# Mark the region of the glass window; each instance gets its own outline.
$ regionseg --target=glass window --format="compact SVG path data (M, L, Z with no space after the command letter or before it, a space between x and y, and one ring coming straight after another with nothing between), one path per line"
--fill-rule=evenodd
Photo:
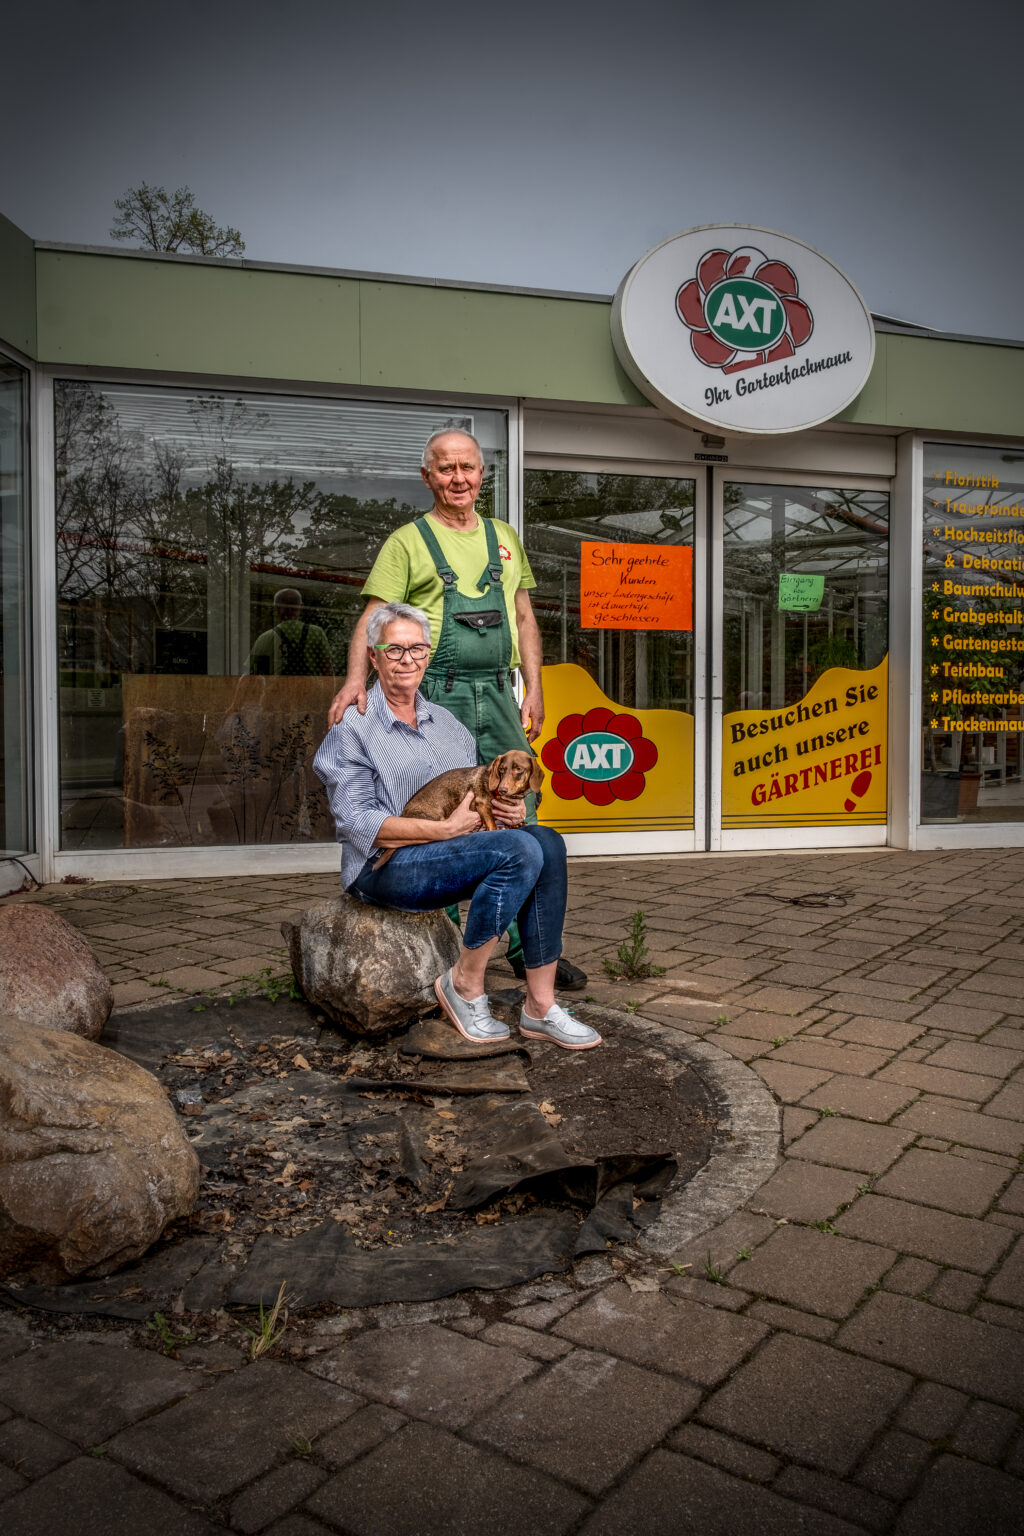
M56 385L57 537L63 847L71 849L334 840L326 798L310 767L362 604L360 589L384 536L432 504L418 472L423 443L440 426L461 426L481 439L489 467L479 507L507 517L507 419L502 411L338 400L289 398L63 381Z
M646 550L680 550L677 559L650 559L640 579L667 600L678 595L682 568L692 583L695 480L647 475L585 473L565 470L528 470L524 478L524 542L538 584L532 600L543 640L544 687L547 716L539 747L548 775L540 817L563 831L605 831L693 827L693 749L694 661L692 611L686 615L687 627L665 628L666 616L653 610L634 628L619 614L606 628L602 616L581 612L581 574L584 545L614 546L624 572L632 561L647 561Z
M1024 819L1024 764L1021 741L1024 715L1024 450L951 444L924 445L922 633L922 769L920 818L923 823L1016 822Z
M886 819L886 730L888 622L888 494L878 491L726 482L724 486L723 784L723 827L881 823Z
M27 433L27 373L0 356L0 858L17 856L33 849L29 788L31 763L28 701L27 490L26 459Z

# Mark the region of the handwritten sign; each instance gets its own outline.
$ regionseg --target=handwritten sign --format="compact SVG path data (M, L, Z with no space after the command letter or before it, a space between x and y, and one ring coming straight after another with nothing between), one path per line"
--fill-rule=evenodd
M692 546L642 544L594 543L581 543L580 595L582 629L610 629L692 631Z
M820 610L824 591L824 574L779 573L778 607L780 611L812 612Z

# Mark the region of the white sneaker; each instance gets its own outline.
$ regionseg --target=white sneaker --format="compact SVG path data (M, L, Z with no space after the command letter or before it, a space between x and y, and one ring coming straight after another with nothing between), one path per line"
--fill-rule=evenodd
M527 1039L548 1040L567 1049L580 1050L591 1048L603 1042L602 1038L596 1030L574 1018L569 1012L556 1003L548 1011L543 1020L537 1020L528 1015L524 1006L521 1013L520 1032Z
M434 982L435 993L442 1008L456 1028L466 1039L478 1043L489 1043L510 1038L510 1031L505 1025L491 1015L486 993L472 1000L465 1000L457 993L450 970Z

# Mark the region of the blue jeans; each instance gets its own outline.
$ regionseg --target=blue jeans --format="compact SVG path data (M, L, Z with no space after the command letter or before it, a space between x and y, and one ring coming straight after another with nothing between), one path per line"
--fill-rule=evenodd
M375 873L369 859L348 891L366 903L409 911L430 911L469 898L470 906L464 932L464 946L472 950L501 935L517 916L526 966L533 969L555 962L560 957L567 892L566 848L560 835L551 828L533 824L513 831L477 832L441 842L405 846L394 851L388 863Z

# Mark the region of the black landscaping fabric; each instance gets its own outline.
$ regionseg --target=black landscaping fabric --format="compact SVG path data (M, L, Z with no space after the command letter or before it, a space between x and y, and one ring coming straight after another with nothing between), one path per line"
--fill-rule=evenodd
M345 1307L435 1299L473 1288L498 1289L569 1268L575 1257L632 1240L657 1214L658 1200L675 1180L688 1177L708 1158L716 1135L716 1110L693 1070L637 1032L627 1016L589 1010L608 1043L588 1053L566 1053L546 1044L527 1049L520 1039L481 1048L463 1040L441 1019L422 1020L390 1042L344 1037L303 1003L250 999L165 1005L115 1016L102 1041L157 1074L177 1106L204 1168L199 1208L135 1263L112 1275L56 1286L7 1285L0 1297L46 1310L129 1319L273 1302L284 1283L293 1309L332 1304ZM518 1011L516 995L499 999L511 1020Z

